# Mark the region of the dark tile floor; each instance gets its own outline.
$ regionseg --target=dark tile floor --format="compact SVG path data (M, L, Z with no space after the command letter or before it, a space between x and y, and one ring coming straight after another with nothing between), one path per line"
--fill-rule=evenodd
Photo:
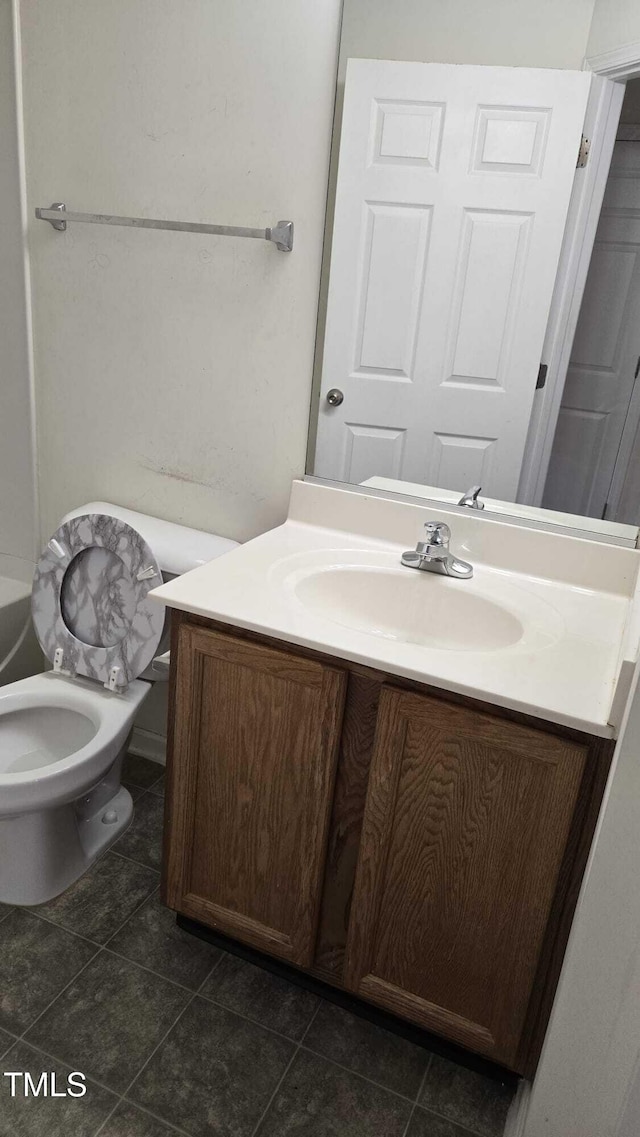
M43 1071L56 1071L58 1089L72 1070L85 1073L88 1089L84 1098L10 1095L10 1080L0 1077L0 1137L225 1137L500 1137L511 1097L508 1089L434 1055L280 978L181 932L158 898L163 781L156 764L130 756L124 778L137 803L132 827L78 883L51 903L29 910L0 907L0 1071L29 1071L36 1084Z

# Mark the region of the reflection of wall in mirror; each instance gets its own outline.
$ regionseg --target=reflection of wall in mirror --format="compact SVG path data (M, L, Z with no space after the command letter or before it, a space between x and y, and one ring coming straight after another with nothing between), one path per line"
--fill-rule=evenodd
M340 72L343 77L348 57L375 58L435 62L581 69L586 50L593 8L593 0L539 0L534 5L528 0L487 0L482 4L461 0L441 0L429 3L424 0L396 0L392 5L386 0L345 0L341 44Z

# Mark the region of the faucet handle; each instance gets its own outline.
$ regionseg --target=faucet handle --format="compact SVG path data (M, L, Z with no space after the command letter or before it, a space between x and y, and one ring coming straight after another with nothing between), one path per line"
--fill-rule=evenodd
M448 524L441 522L430 521L424 524L425 534L425 543L430 546L448 549L451 535L451 531Z
M475 509L480 510L484 509L484 503L478 500L478 497L482 489L481 485L474 485L461 497L457 504L460 506L468 506Z

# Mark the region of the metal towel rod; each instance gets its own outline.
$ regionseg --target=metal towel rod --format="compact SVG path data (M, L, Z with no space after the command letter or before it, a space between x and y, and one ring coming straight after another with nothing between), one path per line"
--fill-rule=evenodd
M273 243L281 251L292 252L294 227L292 221L280 221L274 226L263 229L184 222L178 222L150 219L86 213L68 212L64 203L55 202L48 209L36 208L35 213L36 218L48 221L55 230L66 231L67 222L77 222L141 228L167 230L225 236L262 239Z

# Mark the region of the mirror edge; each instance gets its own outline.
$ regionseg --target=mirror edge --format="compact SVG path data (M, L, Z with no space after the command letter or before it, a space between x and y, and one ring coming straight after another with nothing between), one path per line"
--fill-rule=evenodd
M510 513L502 513L485 508L482 512L482 517L507 524L578 538L594 542L632 549L639 548L639 537L634 540L581 528L550 521L529 518ZM431 507L435 509L462 510L468 508L433 498L420 497L367 486L328 479L305 473L302 479L306 482L388 500L412 504L424 504L425 508Z

